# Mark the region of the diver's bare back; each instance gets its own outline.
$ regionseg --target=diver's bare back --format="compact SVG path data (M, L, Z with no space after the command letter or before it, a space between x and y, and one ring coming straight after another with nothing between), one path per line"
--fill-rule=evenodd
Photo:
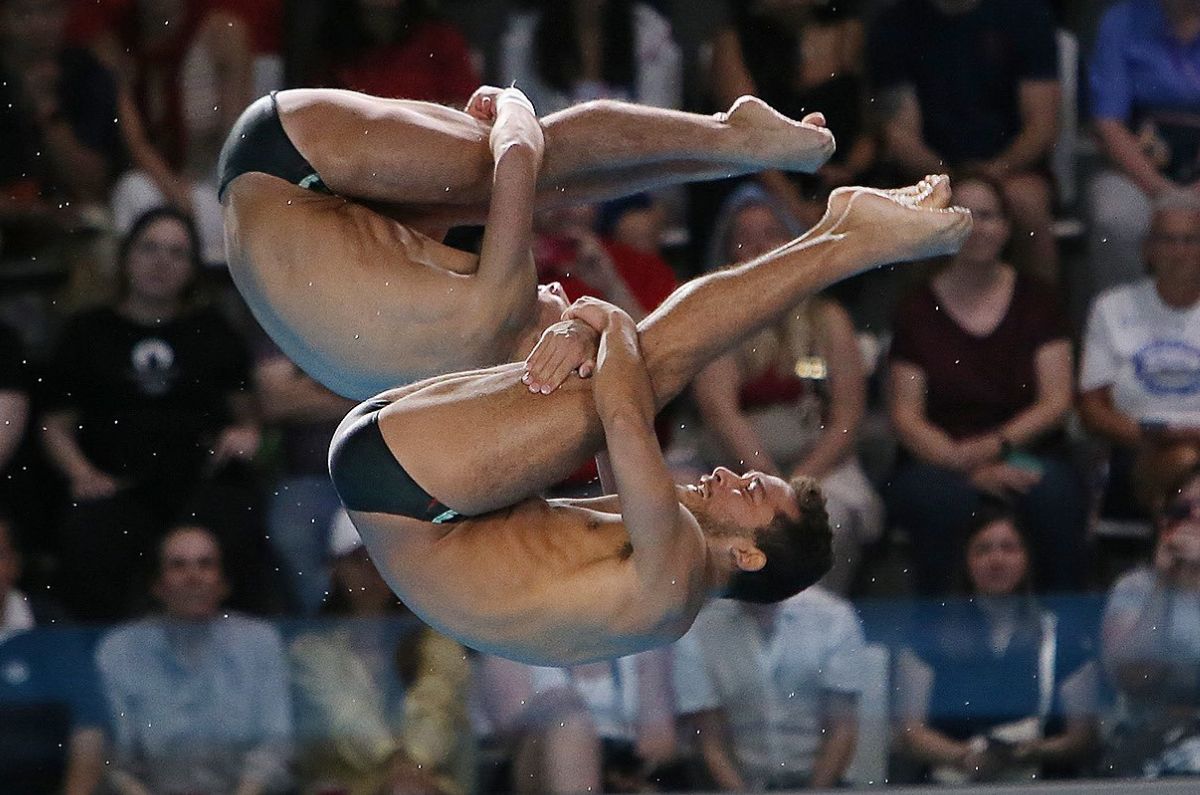
M635 574L629 537L613 497L594 501L526 500L511 508L442 526L392 514L350 512L388 583L409 608L427 623L472 648L530 664L560 666L623 656L674 641L688 629L704 600L704 545L697 521L681 506L686 526L684 552L672 559L672 568L647 583Z

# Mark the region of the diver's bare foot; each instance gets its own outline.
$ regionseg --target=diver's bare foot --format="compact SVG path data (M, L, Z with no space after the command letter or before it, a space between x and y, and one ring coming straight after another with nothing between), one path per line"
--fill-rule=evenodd
M958 251L970 231L972 223L969 211L956 207L949 207L950 189L948 177L940 176L924 180L913 188L888 191L866 188L849 188L837 197L837 204L845 203L845 210L829 225L824 234L837 236L860 249L867 268L890 263L911 261L952 254ZM835 203L831 195L831 209Z
M795 121L780 113L758 98L747 95L737 99L726 113L717 114L717 118L742 131L747 135L747 151L751 154L750 163L760 167L813 173L831 157L835 149L834 136L823 124L823 119L811 113L804 121Z

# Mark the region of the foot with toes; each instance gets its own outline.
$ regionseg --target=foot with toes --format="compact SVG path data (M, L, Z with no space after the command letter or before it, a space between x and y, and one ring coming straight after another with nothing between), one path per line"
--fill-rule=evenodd
M717 118L744 132L746 136L746 151L753 153L753 164L760 167L814 173L831 157L835 149L834 136L825 126L824 117L819 114L810 114L801 121L795 121L780 113L757 97L743 96L736 100L726 113L717 114Z

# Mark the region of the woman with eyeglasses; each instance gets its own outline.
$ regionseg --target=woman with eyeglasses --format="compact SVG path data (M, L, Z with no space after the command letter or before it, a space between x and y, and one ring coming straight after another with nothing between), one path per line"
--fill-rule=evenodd
M1200 196L1189 192L1167 195L1158 201L1142 253L1149 274L1139 281L1113 288L1100 296L1092 306L1082 352L1079 411L1087 428L1112 447L1107 487L1100 515L1117 520L1145 520L1149 517L1133 496L1130 477L1137 450L1179 444L1200 448Z
M1103 770L1116 775L1150 775L1200 774L1200 756L1193 751L1200 743L1200 450L1183 444L1164 448L1139 463L1138 471L1147 481L1167 484L1154 490L1155 544L1151 563L1122 577L1109 593L1102 626L1103 663L1118 693L1118 727L1111 740Z

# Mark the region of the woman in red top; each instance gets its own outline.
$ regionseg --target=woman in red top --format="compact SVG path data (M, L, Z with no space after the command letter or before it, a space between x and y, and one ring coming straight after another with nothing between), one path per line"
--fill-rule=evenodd
M902 448L901 461L886 494L893 521L912 535L916 584L921 593L940 594L949 590L961 540L958 529L967 525L984 492L1014 501L1029 527L1038 562L1037 583L1041 588L1072 589L1084 584L1083 542L1088 501L1080 478L1065 456L1062 426L1073 399L1073 364L1071 346L1059 307L1047 290L1020 274L1003 259L1012 226L1001 192L988 180L975 177L958 183L952 200L972 211L976 225L961 251L898 307L890 358L889 397L891 418Z

